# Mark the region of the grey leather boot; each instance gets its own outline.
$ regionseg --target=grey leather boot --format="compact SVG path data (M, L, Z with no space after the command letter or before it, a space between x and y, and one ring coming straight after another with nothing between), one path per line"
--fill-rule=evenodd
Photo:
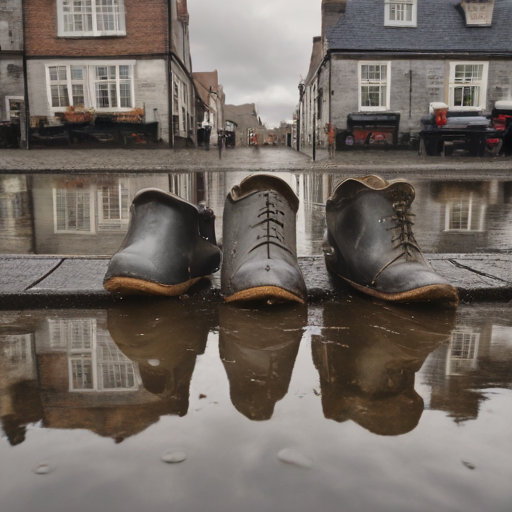
M390 183L377 176L367 176L361 179L349 178L340 183L326 203L327 239L324 247L325 259L328 269L342 278L358 290L381 299L399 302L428 301L458 304L458 290L443 278L436 274L425 259L413 235L410 208L415 196L414 188L404 180L397 180Z
M224 255L221 274L221 289L226 301L269 299L279 301L296 301L304 304L307 294L304 280L298 265L296 251L296 213L298 209L299 200L290 187L282 179L268 175L254 175L245 179L231 190L226 199L223 220L223 247Z
M211 240L213 231L213 212L207 208L199 209L194 205L175 195L156 188L148 188L140 191L135 195L131 208L131 216L127 234L118 252L112 257L104 279L104 287L109 291L124 294L148 294L173 296L183 294L194 284L202 278L207 276L219 269L221 258L221 251L215 244L215 239Z

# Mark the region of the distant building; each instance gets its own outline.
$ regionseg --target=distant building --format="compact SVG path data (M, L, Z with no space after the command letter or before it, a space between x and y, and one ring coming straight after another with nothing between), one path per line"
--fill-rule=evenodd
M26 143L25 104L25 95L23 61L23 39L22 0L4 0L0 6L0 147L24 147Z
M322 35L314 39L310 69L302 88L298 113L301 145L312 144L313 132L319 145L326 146L325 124L332 121L338 132L338 149L347 149L356 144L371 144L380 140L395 144L408 144L421 130L420 118L428 114L430 102L445 102L450 108L491 110L496 100L512 100L512 41L509 34L512 21L512 2L504 0L322 0Z
M236 136L236 146L248 146L250 143L250 138L252 133L256 133L261 130L264 130L264 126L258 114L256 106L253 102L248 104L236 105L225 105L225 117L227 129L235 132Z
M211 136L210 143L217 143L218 130L223 131L225 128L224 115L225 95L223 91L223 86L219 84L218 75L217 70L210 72L196 72L192 73L197 94L196 99L196 114L199 143L201 139L201 132L207 124L211 127Z

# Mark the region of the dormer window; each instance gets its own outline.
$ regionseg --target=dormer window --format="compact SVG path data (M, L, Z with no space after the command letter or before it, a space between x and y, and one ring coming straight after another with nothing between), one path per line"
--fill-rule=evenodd
M385 26L396 27L417 27L417 0L385 0Z

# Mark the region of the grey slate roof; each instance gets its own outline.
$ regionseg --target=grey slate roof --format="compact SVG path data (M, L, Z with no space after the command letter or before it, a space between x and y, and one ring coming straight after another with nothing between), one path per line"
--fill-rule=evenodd
M384 0L347 0L345 14L336 25L326 32L329 50L370 51L399 51L458 52L507 53L512 52L512 0L495 0L492 27L466 27L464 14L459 6L461 0L418 0L418 12L417 27L406 28L384 27Z

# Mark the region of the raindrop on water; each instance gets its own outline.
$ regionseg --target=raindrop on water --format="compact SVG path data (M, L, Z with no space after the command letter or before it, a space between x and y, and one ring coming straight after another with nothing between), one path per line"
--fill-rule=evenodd
M282 462L306 469L310 469L313 465L313 461L304 455L297 451L289 448L285 448L278 453L277 456Z
M168 463L177 463L182 462L187 459L187 454L181 451L168 451L163 454L161 458L162 461Z
M147 361L150 366L156 367L160 365L160 360L158 359L150 359Z
M44 475L42 474L47 474L51 472L51 467L45 462L41 462L32 468L32 470L35 474Z

